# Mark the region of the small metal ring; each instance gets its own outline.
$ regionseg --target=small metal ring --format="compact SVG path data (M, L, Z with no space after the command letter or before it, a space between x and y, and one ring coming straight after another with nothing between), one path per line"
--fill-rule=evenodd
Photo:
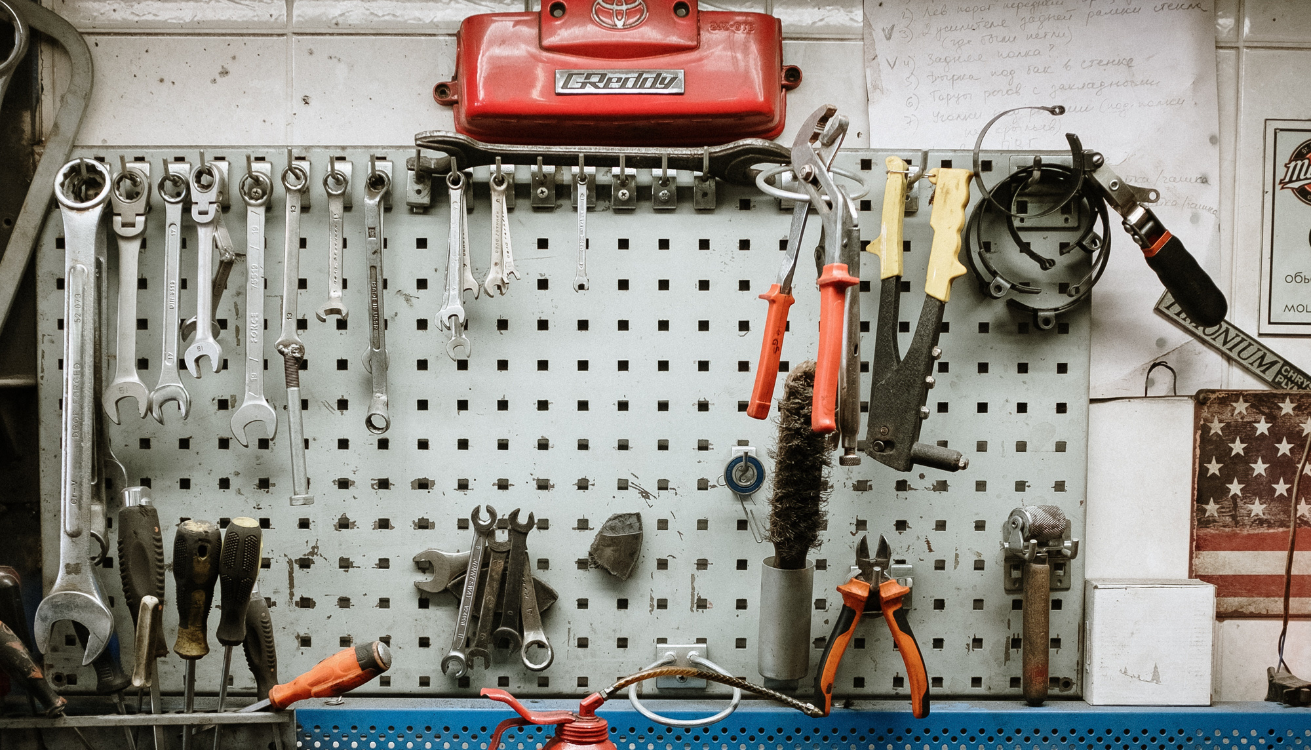
M30 31L26 19L21 15L7 2L0 0L0 6L10 15L14 30L14 45L8 58L0 64L0 76L9 75L19 65L26 55L30 37Z
M252 171L244 174L239 183L238 190L243 200L251 205L258 206L267 204L271 198L272 188L271 180L261 173ZM251 196L250 190L261 189L265 192L262 197Z
M763 192L775 198L803 202L809 202L808 194L787 191L769 184L765 180L776 176L792 169L791 165L780 165L760 171L756 177L756 185ZM857 183L862 187L859 192L846 196L851 200L857 200L869 194L870 186L858 174L842 169L834 167L827 170L832 174L840 176Z
M134 169L129 169L121 171L115 176L112 184L113 196L123 203L130 203L140 198L140 195L130 198L124 195L119 186L122 180L126 180L131 183L134 188L140 189L147 184L145 179L139 171Z
M390 179L385 171L375 170L369 174L366 180L366 187L377 192L385 192L390 186ZM382 180L379 185L377 180Z
M72 210L85 210L103 204L109 197L111 191L112 179L108 167L98 161L79 158L66 163L59 171L56 176L54 193L57 200L61 205ZM90 165L92 171L95 171L102 184L94 196L86 200L77 200L65 193L66 186L73 177L72 170L85 169L85 165Z
M181 203L185 201L188 191L188 180L179 174L169 172L160 179L158 186L159 193L166 203ZM177 191L175 195L171 195L164 187L171 186Z
M285 189L292 192L301 192L306 188L308 180L308 175L304 169L299 165L293 162L281 171L281 181Z
M489 183L495 187L500 188L508 184L508 180L503 172L493 172L489 179Z
M446 181L449 189L460 189L464 186L465 178L464 176L460 171L452 170L446 174Z
M765 480L765 470L761 461L755 457L747 454L741 454L732 458L725 468L724 476L726 484L731 491L739 495L752 495L761 488ZM755 474L754 479L749 483L744 484L739 483L735 476L735 472L741 465L751 469Z
M325 176L323 182L325 192L330 196L344 195L347 189L348 185L345 173L338 170L334 167ZM340 187L334 190L330 185L334 181L340 182Z
M193 193L208 193L212 191L217 192L219 177L215 169L207 162L198 165L191 173L188 179L190 188ZM198 182L198 178L208 178L213 181L207 186L203 186Z
M719 713L712 716L691 720L670 719L652 712L639 701L636 692L636 682L628 687L628 696L631 704L640 714L653 721L668 726L683 728L706 726L716 723L726 718L735 711L741 701L741 688L733 688L733 696L728 707ZM728 672L712 662L694 653L689 655L689 661L726 676L731 676ZM675 660L673 653L666 653L663 657L645 668L644 671L667 665Z
M985 135L992 126L1003 117L1014 112L1026 110L1039 110L1048 112L1054 116L1061 116L1067 111L1061 104L1053 106L1031 106L1017 107L1000 112L987 122L977 136L972 155L973 176L984 199L1011 218L1018 218L1022 215L1013 212L1001 205L993 196L991 190L983 183L980 153ZM1072 170L1077 173L1075 182L1064 196L1043 213L1024 216L1031 219L1041 218L1054 213L1064 206L1077 195L1081 188L1084 176L1084 166L1082 146L1077 134L1067 133L1066 138L1070 149Z

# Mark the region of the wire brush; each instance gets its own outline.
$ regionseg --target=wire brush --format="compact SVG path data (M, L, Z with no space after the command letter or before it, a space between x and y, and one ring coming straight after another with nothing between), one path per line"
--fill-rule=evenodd
M830 465L829 437L811 430L811 409L815 372L815 361L807 361L794 368L786 378L783 395L779 403L779 427L776 446L773 455L775 462L773 490L770 500L769 537L775 548L775 568L804 569L809 551L818 547L819 533L826 521L825 500L829 490L826 473Z

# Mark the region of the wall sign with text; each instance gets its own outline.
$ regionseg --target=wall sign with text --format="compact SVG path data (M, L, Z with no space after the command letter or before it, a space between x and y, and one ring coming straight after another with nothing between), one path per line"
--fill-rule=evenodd
M1261 311L1258 331L1262 334L1311 335L1311 120L1266 120L1265 133L1264 218L1262 242Z

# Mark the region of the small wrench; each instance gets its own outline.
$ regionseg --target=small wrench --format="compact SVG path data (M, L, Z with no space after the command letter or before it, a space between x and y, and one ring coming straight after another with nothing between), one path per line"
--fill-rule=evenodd
M308 173L289 158L288 165L281 173L281 180L285 190L286 205L283 271L282 322L280 336L274 346L283 358L288 411L293 489L290 504L294 506L313 504L313 496L309 494L299 383L299 366L305 355L305 348L297 333L298 315L299 255L301 204L302 195L308 185Z
M525 574L522 595L522 614L523 640L520 656L525 667L531 671L540 672L550 667L554 658L553 649L544 631L541 620L541 613L538 607L534 579L530 571ZM534 663L530 660L528 653L530 646L538 646L545 649L546 655L544 662ZM525 569L529 568L525 560Z
M56 582L35 613L34 638L39 650L47 653L53 625L65 619L84 626L88 634L82 665L90 664L103 652L113 632L113 616L105 602L93 572L91 557L91 505L95 491L94 474L95 431L94 354L98 307L95 275L97 244L101 241L100 224L111 190L110 169L97 162L81 159L65 164L56 177L54 192L60 205L65 235L65 327L63 385L61 484L60 555Z
M466 659L471 663L479 657L484 661L484 670L491 667L491 637L497 601L512 543L489 540L487 545L491 555L480 608L478 626L471 646L466 653Z
M588 179L582 168L582 160L580 156L580 167L576 178L577 184L577 213L578 251L576 271L573 287L576 292L586 291L590 287L587 272L587 256L588 242L586 226Z
M387 375L389 361L386 349L382 286L384 277L382 252L383 236L383 201L390 188L390 180L386 173L374 169L367 178L365 188L366 253L368 264L368 281L370 328L369 345L363 359L364 368L371 374L373 392L366 418L366 427L372 434L384 434L389 428L390 422L388 408Z
M182 419L187 419L190 406L189 395L179 378L178 369L178 325L180 306L180 253L183 204L188 196L188 181L186 175L190 173L190 165L183 163L176 164L177 171L171 171L169 162L164 162L165 173L158 185L158 192L165 201L166 217L165 258L164 264L165 290L162 333L163 350L159 381L150 396L150 412L159 423L163 425L163 406L172 400L178 403Z
M211 287L211 330L215 339L219 337L221 332L217 320L222 299L226 290L231 271L235 263L237 256L231 237L226 227L221 210L218 214L215 235L215 248L219 254L219 259ZM194 332L197 318L193 316L182 323L180 332L183 341L190 338Z
M460 172L453 170L446 176L451 202L450 226L448 236L448 262L443 306L438 313L438 324L452 333L446 348L448 355L454 360L468 359L470 348L468 338L463 334L466 315L462 302L463 295L462 278L463 269L467 266L468 246L467 222L464 201L465 177Z
M534 514L529 512L526 524L519 524L519 508L509 514L510 539L512 546L508 566L506 582L501 599L501 619L492 636L498 640L505 639L513 643L512 648L519 648L522 644L522 638L520 622L520 609L522 598L522 588L527 578L527 535L535 526Z
M149 410L149 389L140 378L136 365L137 277L142 238L145 230L145 215L149 207L150 185L145 172L135 167L129 167L120 171L113 182L110 200L114 210L113 229L118 239L119 285L117 308L117 340L115 373L112 381L103 392L102 403L106 413L115 424L119 424L118 403L125 398L135 398L142 419Z
M348 180L344 172L337 170L333 161L333 166L324 178L323 184L328 197L329 221L329 299L315 314L320 322L325 322L328 315L336 315L345 321L348 317L348 310L343 297L344 211L344 196L348 188Z
M197 226L197 272L196 276L197 298L197 319L195 339L185 352L183 360L192 378L200 378L199 362L202 357L209 357L212 373L218 373L222 358L222 350L213 333L212 297L213 257L218 220L222 208L218 200L222 187L222 173L209 163L201 163L190 175L190 189L192 197L191 215Z
M466 570L465 583L451 649L441 662L442 674L447 674L452 665L459 665L454 677L464 676L468 670L468 659L466 655L465 648L483 554L494 530L497 516L493 506L475 506L471 513L470 520L474 528L474 538L470 553L469 564ZM479 521L479 514L484 507L488 517L487 521Z
M261 422L269 439L275 437L277 426L277 414L265 397L263 381L264 357L263 339L264 323L265 225L266 211L272 192L270 177L256 170L253 164L239 183L239 192L247 207L247 259L248 275L246 298L247 310L245 332L246 360L245 391L242 404L234 413L231 419L232 434L242 446L248 445L247 429L252 423ZM267 161L259 164L267 169Z
M457 553L450 553L434 549L428 549L413 556L413 562L417 564L426 564L431 576L430 580L413 582L416 588L425 592L435 594L445 591L452 581L458 577L457 572L467 569L469 556L469 552Z
M507 289L509 277L520 278L514 266L508 225L507 190L510 182L502 173L494 172L489 180L492 205L492 254L491 267L484 285L484 289L489 297L495 294L503 295Z

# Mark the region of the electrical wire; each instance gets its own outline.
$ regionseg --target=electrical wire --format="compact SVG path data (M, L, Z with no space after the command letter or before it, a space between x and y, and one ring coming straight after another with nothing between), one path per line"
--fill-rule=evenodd
M1286 558L1281 630L1278 641L1278 654L1279 658L1277 669L1288 670L1284 657L1285 646L1290 614L1292 571L1296 548L1297 528L1298 524L1297 503L1299 495L1300 478L1306 470L1308 462L1308 456L1311 452L1311 436L1308 436L1294 481L1290 502L1290 523L1289 544Z
M659 677L680 676L711 681L740 689L776 701L801 712L810 718L821 718L826 716L821 709L810 703L804 703L779 692L749 682L737 677L691 667L666 666L641 671L623 678L609 687L598 692L603 699L608 700L620 691L635 683Z

